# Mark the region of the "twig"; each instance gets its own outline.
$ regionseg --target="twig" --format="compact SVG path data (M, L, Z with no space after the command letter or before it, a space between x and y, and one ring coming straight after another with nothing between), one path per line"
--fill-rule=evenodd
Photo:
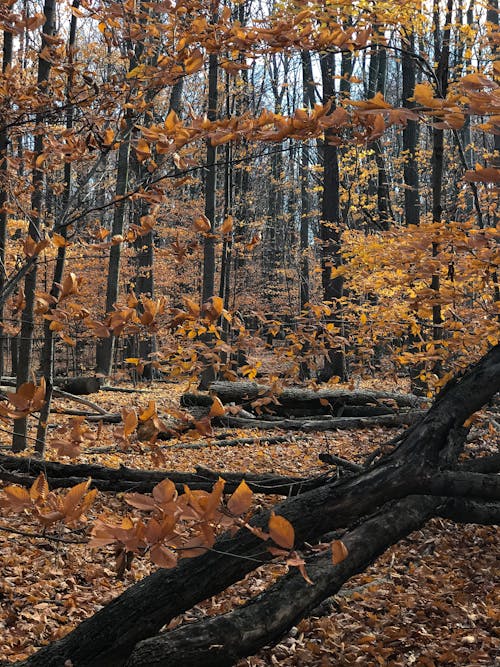
M92 409L97 413L101 415L109 415L108 411L102 408L93 402L62 390L54 388L53 392L55 396L59 397L66 398L75 402L80 403Z

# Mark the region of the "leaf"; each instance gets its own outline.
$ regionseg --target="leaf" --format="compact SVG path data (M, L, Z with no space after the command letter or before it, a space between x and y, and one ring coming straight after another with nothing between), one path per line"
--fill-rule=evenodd
M57 233L53 233L52 237L52 241L55 247L60 248L65 247L70 244L69 243L63 236Z
M87 481L80 483L73 487L69 490L64 498L63 503L64 513L68 516L72 515L74 511L77 506L82 500L91 483L91 478L88 478Z
M201 214L193 220L193 224L196 230L202 233L207 233L211 231L211 224L209 220L205 214Z
M203 65L203 56L200 50L196 49L184 62L184 67L186 74L191 74L195 72L200 69Z
M45 500L49 492L49 489L46 477L41 472L31 487L29 493L30 497L33 501L37 501L39 498Z
M177 497L177 493L175 485L170 479L165 479L154 487L152 491L152 495L156 502L160 505L165 505L173 501Z
M30 495L28 491L22 487L12 485L4 488L3 491L7 497L8 502L11 509L16 512L22 511L23 509L32 505L32 501Z
M336 540L331 543L332 559L332 564L336 565L342 562L347 557L348 553L347 547L345 545L341 540Z
M288 520L281 516L277 515L272 512L268 526L270 535L274 542L285 549L291 550L293 547L295 538L293 525Z
M220 477L216 483L215 483L211 493L210 494L207 499L204 508L205 512L204 512L206 520L212 520L221 503L225 484L225 480Z
M221 231L224 236L231 234L233 230L233 217L229 214L224 220L221 226Z
M160 544L156 544L150 548L150 557L152 562L159 567L166 568L170 569L176 567L177 563L177 555L166 547Z
M145 422L155 417L157 413L156 403L154 400L150 400L148 406L144 411L140 413L139 418L139 422Z
M286 564L290 567L297 567L303 578L309 585L314 585L314 583L309 577L305 568L305 563L304 559L299 556L296 552L293 552L290 558L287 559Z
M136 493L129 493L124 495L125 502L133 507L141 510L150 511L154 510L156 506L155 500L151 497L147 495Z
M474 171L466 171L463 177L465 181L472 182L500 183L500 169L493 167L483 167L478 164Z
M227 505L228 509L233 515L238 516L247 512L251 505L253 500L253 493L245 481L243 480L228 500Z
M208 415L210 418L223 416L225 413L225 409L221 401L218 397L214 397L214 399Z
M133 433L137 426L138 422L136 411L134 409L128 410L124 408L122 411L122 419L124 424L123 429L123 433L124 437L127 437Z

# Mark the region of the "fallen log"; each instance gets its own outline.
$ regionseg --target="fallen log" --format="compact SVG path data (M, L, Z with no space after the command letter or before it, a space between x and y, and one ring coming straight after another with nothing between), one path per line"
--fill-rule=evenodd
M463 424L500 389L500 348L498 344L476 364L445 387L427 414L403 434L396 448L367 469L336 481L329 481L316 489L285 500L274 508L274 512L291 522L294 528L296 548L316 542L329 532L345 528L350 533L374 520L374 513L384 513L394 502L396 510L405 499L412 504L411 496L420 495L414 500L417 522L431 515L445 513L449 497L462 500L466 519L480 517L481 505L489 508L489 519L496 521L500 516L498 501L490 502L500 495L500 478L495 474L455 471L457 460L464 447L468 429ZM156 635L171 619L223 590L272 557L261 538L249 530L242 529L233 536L221 536L212 549L195 559L185 559L173 570L161 569L134 585L63 638L42 649L23 663L28 667L46 667L70 661L76 667L120 667L125 664L140 641ZM283 614L289 616L279 631L285 631L297 614L288 612L287 606L297 601L287 596L271 620L269 633L260 633L258 645L275 641L273 620ZM255 529L267 529L271 510L258 513L249 523ZM399 511L395 522L408 530L406 512ZM254 627L245 623L240 634L240 641L252 634ZM371 540L364 540L363 552L370 552ZM391 532L392 522L385 523L379 529ZM207 664L202 658L196 664ZM358 550L353 546L353 559ZM180 657L175 664L184 664Z
M62 379L56 378L54 384L63 391L75 395L88 395L93 393L97 393L100 389L102 384L102 378L96 377L79 376L77 377Z
M213 395L217 396L223 404L233 403L248 405L256 399L271 396L278 400L283 409L295 406L302 406L306 408L322 410L339 408L341 406L382 406L393 409L397 407L417 408L426 403L425 399L413 395L394 392L350 390L340 388L315 390L296 387L287 387L275 393L270 386L248 381L238 382L216 381L209 386L209 394L193 393L185 393L181 398L181 404L187 407L195 405L211 405ZM267 407L277 410L281 409L279 405L269 404Z
M334 430L345 430L374 427L375 426L394 427L413 424L422 416L423 412L419 411L373 417L334 417L294 419L264 418L248 419L243 417L226 415L220 418L221 423L231 427L242 428L277 429L308 432Z
M219 477L226 480L226 493L232 493L244 478L250 488L256 493L292 496L320 486L332 477L328 473L307 478L276 475L272 473L237 473L221 471L213 471L206 468L196 467L196 472L160 471L143 471L122 466L116 469L90 464L64 464L32 458L23 458L0 454L0 479L30 487L38 475L42 472L46 475L50 488L67 488L91 478L91 486L100 490L117 492L132 491L143 493L150 493L155 485L167 478L174 482L179 493L183 493L185 483L193 490L203 490L210 491Z

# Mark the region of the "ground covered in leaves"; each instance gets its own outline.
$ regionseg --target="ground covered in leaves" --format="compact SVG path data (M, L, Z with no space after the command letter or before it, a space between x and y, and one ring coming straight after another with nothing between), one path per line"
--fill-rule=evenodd
M499 537L497 528L459 525L435 519L382 556L372 567L347 583L340 593L298 624L278 645L240 662L238 667L360 665L436 667L461 665L471 667L500 665L500 585ZM121 580L116 577L114 553L108 548L91 551L85 544L86 525L60 533L60 541L44 536L41 526L21 515L0 516L0 550L2 562L0 588L0 637L3 659L14 661L27 657L39 646L62 636L152 569L148 560L137 558ZM326 471L317 454L326 451L360 463L377 446L395 435L395 429L375 429L311 434L290 433L287 442L271 445L262 440L257 444L226 447L217 446L220 430L208 438L196 434L153 445L134 441L122 452L115 425L106 425L96 440L86 443L77 461L116 467L121 464L136 468L193 471L198 464L218 471L248 471L309 476ZM264 566L219 596L201 604L172 622L170 627L225 611L260 592L285 570L282 563ZM183 387L158 383L136 394L98 392L91 400L109 411L131 406L144 409L152 398L160 405L175 404ZM499 443L498 431L485 418L475 426L469 448L475 455L495 451ZM88 519L123 516L131 511L120 494L100 493ZM224 430L225 438L266 436L263 432ZM53 424L66 424L69 416L57 413L52 419ZM272 499L256 496L255 506L268 505ZM9 444L9 434L2 432L3 452ZM68 407L68 403L58 400L55 409ZM55 449L49 449L48 457L57 461Z

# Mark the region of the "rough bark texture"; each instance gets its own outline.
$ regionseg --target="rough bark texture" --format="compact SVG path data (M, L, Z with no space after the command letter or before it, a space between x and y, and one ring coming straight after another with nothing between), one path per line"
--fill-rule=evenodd
M218 381L212 383L209 387L210 394L215 395L225 404L234 402L248 407L252 401L265 396L272 396L276 399L276 403L271 403L265 407L281 414L290 407L301 405L306 409L315 409L324 413L332 413L332 409L339 409L344 406L359 406L363 405L386 406L394 412L395 407L420 407L427 402L420 397L409 394L396 393L377 391L351 391L343 389L325 389L317 391L294 387L285 388L281 391L274 393L269 385L263 385L249 381L234 382ZM186 393L181 397L181 404L186 407L197 405L211 406L214 397L206 394Z
M426 415L405 433L396 449L360 473L335 481L328 482L319 488L285 500L274 508L276 513L288 519L295 528L295 547L316 541L330 531L364 525L377 513L387 511L384 505L408 498L405 502L415 502L417 523L432 514L432 503L447 503L450 497L478 503L465 506L467 520L482 513L482 500L486 500L485 515L490 521L496 518L500 483L498 476L464 472L462 464L459 470L452 470L464 445L467 432L463 422L500 390L500 348L498 344L477 364L447 385ZM23 664L34 666L63 664L70 659L75 667L86 665L111 667L125 664L138 642L153 636L174 617L201 601L219 592L271 558L265 543L250 531L242 529L234 537L222 536L212 550L194 560L184 560L173 570L159 570L133 586L64 638L41 650ZM365 543L366 559L371 559L398 538L390 534L375 552ZM257 528L266 528L271 514L264 510L249 522ZM266 643L288 627L294 611L286 623L259 640ZM300 604L300 600L280 599L278 617L290 605ZM446 510L450 515L460 509L459 504ZM412 526L399 523L403 534ZM399 512L403 523L408 512ZM420 499L410 500L410 495L422 495ZM435 501L423 498L435 494ZM176 664L185 664L182 657Z
M308 478L282 476L271 473L255 474L214 471L199 467L195 473L168 471L145 471L128 468L124 466L117 469L85 464L63 464L35 459L0 455L0 479L20 484L29 487L41 472L46 475L51 488L70 487L92 477L92 487L105 491L131 491L143 493L149 493L155 485L167 478L174 482L178 491L182 493L184 484L188 484L191 489L211 490L215 482L221 477L226 480L226 493L232 493L244 478L253 492L291 496L321 486L331 478L327 474Z

